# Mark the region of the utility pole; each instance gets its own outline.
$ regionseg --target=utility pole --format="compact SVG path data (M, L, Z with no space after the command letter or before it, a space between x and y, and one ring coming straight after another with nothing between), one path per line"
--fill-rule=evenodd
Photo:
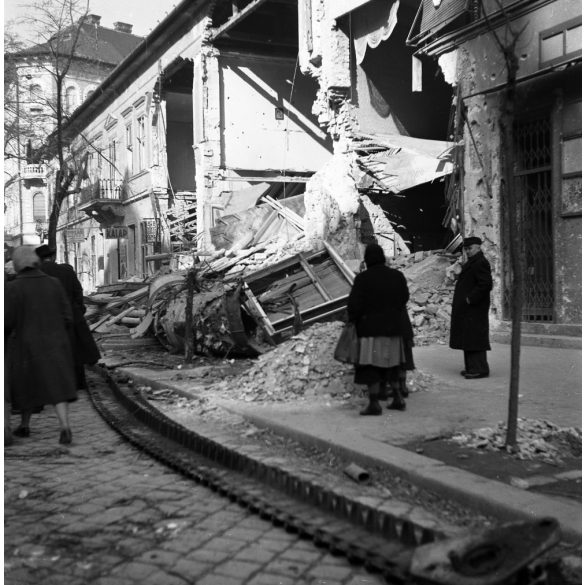
M24 219L23 212L22 189L21 164L21 146L20 123L20 89L19 68L15 66L16 76L16 122L17 144L18 183L19 216L20 230L20 245L24 245Z

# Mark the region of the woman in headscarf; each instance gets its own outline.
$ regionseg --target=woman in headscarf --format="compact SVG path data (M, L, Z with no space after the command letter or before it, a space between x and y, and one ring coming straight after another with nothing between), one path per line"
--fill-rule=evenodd
M348 299L348 316L350 321L355 323L360 342L359 361L356 366L354 382L368 385L369 405L359 413L365 415L380 415L382 411L379 401L387 383L391 386L393 401L387 408L398 410L405 410L406 406L400 387L401 374L407 369L413 369L412 350L412 330L406 307L409 296L409 292L405 277L401 272L387 266L383 250L378 244L370 244L365 248L364 259L366 270L357 275Z
M5 377L8 381L12 407L21 412L21 425L12 433L18 437L30 437L30 420L32 411L48 404L54 405L61 428L59 443L71 444L72 436L69 423L68 402L77 399L73 356L68 329L73 325L72 309L61 283L56 279L45 274L38 269L39 259L32 246L22 246L15 249L12 258L17 275L13 281L6 283L5 292L5 335L7 356L5 366L7 370Z

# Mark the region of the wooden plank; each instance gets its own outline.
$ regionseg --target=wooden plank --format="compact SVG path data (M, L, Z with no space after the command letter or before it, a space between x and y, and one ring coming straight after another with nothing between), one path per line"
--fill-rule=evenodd
M271 341L275 331L269 319L258 301L250 289L248 285L244 282L242 289L248 301L248 308L258 316L260 320L260 324L268 335Z
M266 203L278 211L278 213L288 221L295 227L304 232L304 220L297 214L293 211L284 206L278 201L269 196L265 196L261 198L261 201Z
M143 337L151 325L154 319L153 311L149 311L138 326L131 332L131 337L134 339L141 337Z
M116 316L109 319L105 324L108 326L116 323L120 321L128 315L133 311L135 310L135 306L131 305Z
M332 300L331 296L325 288L321 280L313 270L308 262L299 254L298 256L301 265L325 301Z
M252 0L252 2L230 18L225 23L218 27L212 32L210 40L214 40L230 30L260 6L268 0Z
M106 310L112 309L124 304L124 303L137 300L142 297L148 295L149 286L145 286L128 294L121 297L117 300L111 302L106 305Z
M353 285L355 275L351 269L345 263L339 254L332 245L325 241L322 241L329 254L336 264L349 283Z
M103 316L100 320L90 326L88 330L93 331L95 330L106 321L111 318L111 315L107 314L108 315Z
M285 259L271 266L260 269L250 274L246 279L246 280L249 285L254 282L291 267L298 263L298 258L296 255ZM317 258L325 253L325 250L320 250L306 257L308 261Z
M301 311L301 316L304 323L313 321L335 310L342 310L346 307L348 295L343 296ZM274 329L278 332L292 325L292 323L294 316L290 315L290 316L271 322Z

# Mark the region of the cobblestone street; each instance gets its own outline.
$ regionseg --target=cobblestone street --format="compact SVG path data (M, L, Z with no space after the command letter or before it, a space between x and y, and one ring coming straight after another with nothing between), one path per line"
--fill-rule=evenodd
M143 455L120 438L95 412L86 394L81 392L79 400L71 406L73 444L68 448L58 444L59 431L56 417L51 406L32 418L30 439L16 439L14 445L5 449L5 585L128 585L133 583L147 585L294 585L380 585L381 579L279 528ZM17 417L13 417L13 427L18 424Z

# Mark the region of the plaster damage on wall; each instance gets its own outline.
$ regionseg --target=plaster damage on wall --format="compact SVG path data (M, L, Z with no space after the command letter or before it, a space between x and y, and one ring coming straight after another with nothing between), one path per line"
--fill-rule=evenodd
M483 250L492 267L492 274L494 279L493 298L501 298L502 280L502 271L500 247L502 220L500 210L501 153L500 132L498 124L498 117L501 107L500 99L496 96L487 96L480 94L465 100L467 121L464 135L465 147L464 210L464 225L465 235L476 235L483 240ZM477 69L475 61L467 51L460 49L458 76L461 84L464 96L473 93L476 84L475 73ZM493 315L501 319L500 308L497 303L492 303Z

